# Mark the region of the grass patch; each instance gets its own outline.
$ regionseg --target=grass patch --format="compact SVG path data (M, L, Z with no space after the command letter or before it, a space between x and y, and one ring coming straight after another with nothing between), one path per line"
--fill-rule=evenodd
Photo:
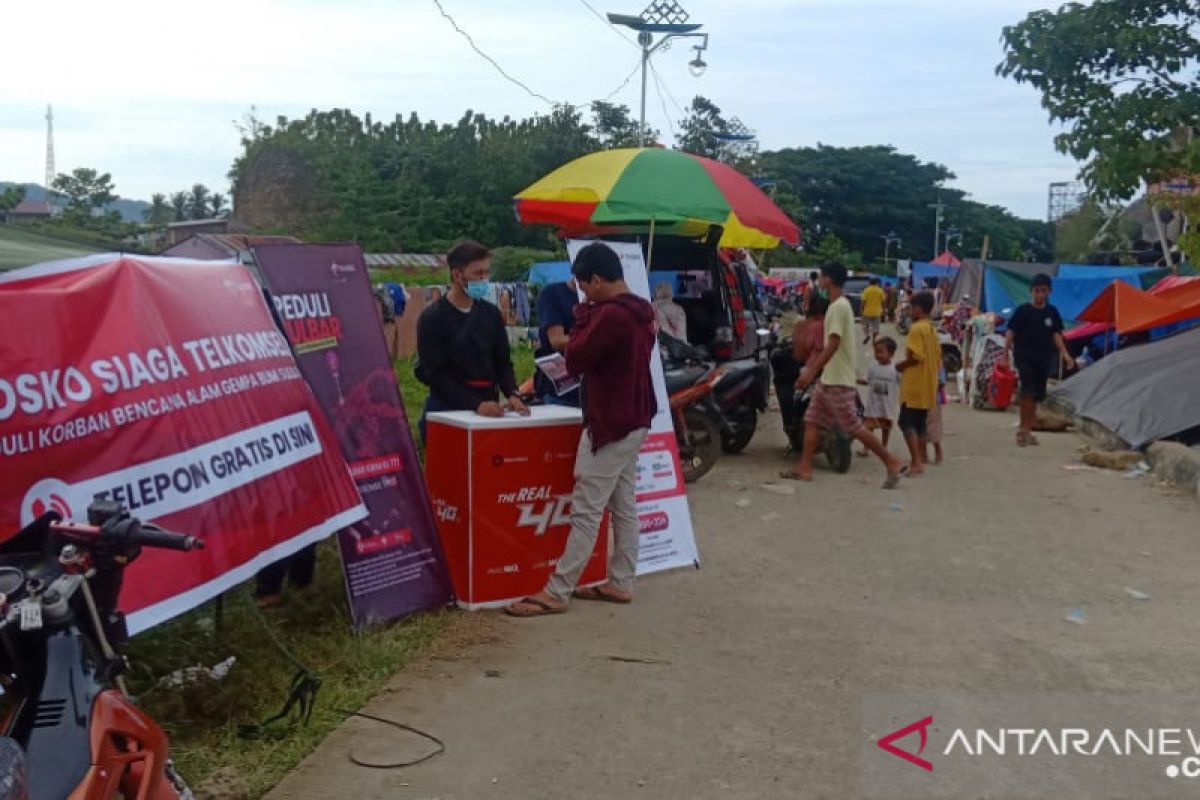
M93 246L80 244L29 230L22 226L9 226L0 224L0 271L23 267L42 262L70 258L97 252L99 248Z
M391 676L418 656L461 648L478 640L489 627L486 618L450 610L416 615L400 622L356 632L352 626L337 549L332 540L320 546L315 584L303 593L287 590L285 605L263 613L273 632L295 656L324 680L308 727L296 726L277 738L246 739L239 736L238 726L260 722L280 711L296 669L277 650L252 604L249 585L226 594L223 615L218 627L214 602L135 638L129 648L131 690L148 712L171 736L173 753L180 772L201 796L235 800L251 800L262 796L299 763L347 717L340 709L358 709L383 689ZM180 689L155 688L159 678L181 668L196 665L210 666L235 655L238 661L227 678L217 683L206 681ZM412 358L396 361L396 372L414 436L428 390L412 373ZM528 345L513 347L514 364L519 381L533 373L533 351Z

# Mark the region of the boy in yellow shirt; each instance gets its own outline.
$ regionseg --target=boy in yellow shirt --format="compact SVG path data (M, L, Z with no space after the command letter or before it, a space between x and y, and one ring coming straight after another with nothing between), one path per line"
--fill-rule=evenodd
M895 367L901 372L899 428L907 443L911 459L909 475L915 476L923 473L927 440L929 414L936 407L939 372L942 360L940 344L932 324L929 319L934 306L934 297L929 291L923 291L914 296L911 302L911 311L914 322L906 340L906 358Z
M878 278L871 278L868 286L863 292L861 300L861 308L862 324L866 335L862 344L873 343L879 334L886 296Z

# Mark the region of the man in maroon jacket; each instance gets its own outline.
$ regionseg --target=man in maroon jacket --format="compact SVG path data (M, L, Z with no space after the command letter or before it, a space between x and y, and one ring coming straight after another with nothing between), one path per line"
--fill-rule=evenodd
M565 612L571 597L625 604L630 603L638 559L639 529L636 506L637 458L657 407L650 369L650 357L656 342L654 307L631 292L625 282L619 255L604 243L593 243L580 250L571 271L588 301L578 306L565 355L568 371L582 378L584 429L577 452L570 534L563 554L545 589L506 608L512 616L531 617ZM576 591L577 582L594 549L605 508L609 509L614 532L614 548L610 559L608 583Z

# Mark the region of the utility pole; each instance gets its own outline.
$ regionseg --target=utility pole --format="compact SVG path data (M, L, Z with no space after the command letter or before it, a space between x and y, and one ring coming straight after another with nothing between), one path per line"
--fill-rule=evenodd
M646 113L647 73L651 55L672 40L678 38L693 38L701 40L701 44L692 46L697 53L688 66L693 76L699 77L708 66L702 56L708 45L708 34L697 32L703 25L688 22L689 14L674 0L655 0L639 16L608 13L607 18L611 24L627 27L638 33L637 43L642 48L641 69L641 89L639 123L639 145L646 146ZM654 37L655 33L665 34L655 44Z
M928 204L928 208L935 209L935 226L934 249L933 258L936 259L940 253L939 249L941 242L941 227L944 217L944 211L947 206L943 203L939 193L937 203L933 204Z
M47 195L47 202L49 203L54 179L56 175L55 168L55 162L53 128L53 115L52 106L48 105L45 118L47 125L46 159L45 168L45 188Z
M903 241L894 231L890 231L888 234L882 237L885 241L884 268L885 272L887 271L888 261L889 261L890 249L893 243L899 244Z

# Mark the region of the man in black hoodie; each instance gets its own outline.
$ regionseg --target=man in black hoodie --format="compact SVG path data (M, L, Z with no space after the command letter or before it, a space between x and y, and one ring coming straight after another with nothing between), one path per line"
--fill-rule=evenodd
M449 411L475 411L482 416L499 417L506 411L499 401L500 391L507 399L507 409L520 413L529 413L519 397L505 325L498 308L484 299L490 296L490 251L480 243L467 241L458 245L446 255L453 286L447 294L424 311L418 321L418 379L431 388L419 425L420 436L425 439L425 415L430 412Z
M639 549L639 528L636 501L637 461L657 407L650 369L650 356L656 343L654 306L631 292L625 282L619 255L604 243L593 243L580 250L571 270L588 301L576 307L576 318L565 353L567 369L582 379L584 427L576 458L570 534L563 554L545 589L506 608L508 614L522 618L565 612L571 597L623 604L631 602ZM610 511L615 541L609 564L609 581L604 585L576 590L577 582L593 552L605 509Z

